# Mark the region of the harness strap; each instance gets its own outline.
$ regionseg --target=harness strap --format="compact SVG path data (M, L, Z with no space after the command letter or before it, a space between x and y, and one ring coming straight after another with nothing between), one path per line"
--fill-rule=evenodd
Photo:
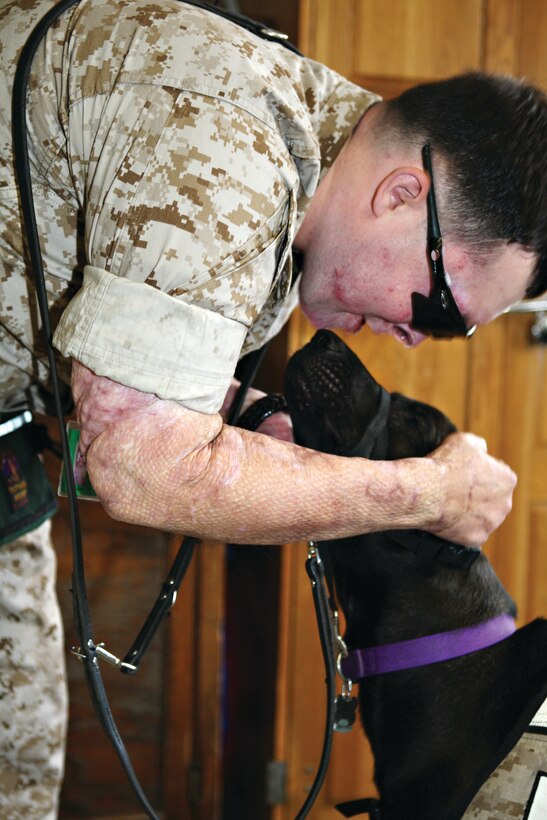
M226 9L215 6L211 6L202 0L181 0L187 4L195 6L211 12L231 21L244 28L256 36L274 43L280 44L289 50L299 55L303 53L289 41L288 35L284 33L271 28L238 12L233 12Z
M451 569L468 570L481 552L480 548L466 547L456 544L424 531L412 529L387 531L389 538L423 559L430 563L435 563ZM391 395L381 386L380 400L376 411L358 443L344 455L348 457L362 457L377 460L386 459L389 443L388 422L391 405Z
M387 423L391 406L391 395L381 386L381 391L379 405L373 418L364 432L360 440L351 450L344 454L345 456L352 457L374 458L380 460L386 457L389 441Z
M183 540L167 576L160 589L159 594L144 624L124 659L115 665L125 674L135 674L138 670L141 661L148 646L176 600L177 595L191 562L198 540L187 535ZM241 361L240 384L228 412L226 424L235 424L247 392L254 379L266 353L269 343L266 343L263 347L248 354Z

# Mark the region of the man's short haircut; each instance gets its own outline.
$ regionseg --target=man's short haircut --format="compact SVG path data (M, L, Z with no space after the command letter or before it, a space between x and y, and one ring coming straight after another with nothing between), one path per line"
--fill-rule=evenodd
M547 96L540 90L516 78L475 72L470 72L447 80L419 85L386 102L379 129L387 127L398 139L431 145L435 175L435 156L441 155L445 166L442 176L445 182L440 211L441 228L480 252L502 241L519 244L536 255L536 263L526 297L540 296L547 288Z

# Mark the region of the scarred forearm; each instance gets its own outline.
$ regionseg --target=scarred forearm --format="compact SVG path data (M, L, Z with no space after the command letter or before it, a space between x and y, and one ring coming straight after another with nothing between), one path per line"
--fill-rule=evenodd
M189 412L172 405L169 409L163 408L153 434L148 434L149 417L118 424L97 438L88 452L88 467L93 483L108 511L115 517L123 520L212 539L252 544L279 543L296 540L336 538L389 527L418 526L433 518L438 501L434 475L437 471L433 463L423 464L417 460L391 463L339 458L318 453L260 434L220 425L217 417L208 417L203 425L187 418ZM206 441L217 422L219 431L210 441ZM426 473L431 474L431 482L423 481ZM193 442L202 441L189 446L189 432Z
M479 478L488 457L468 436L457 435L431 458L384 462L342 458L311 451L291 443L224 425L220 415L199 414L172 403L132 392L123 408L108 406L108 380L100 380L88 371L76 369L74 388L83 434L89 472L96 491L110 515L125 521L217 540L251 544L281 543L294 540L338 538L381 529L414 527L425 528L466 544L481 543L509 511L483 511L480 497L488 495ZM130 390L115 384L113 394L120 401L119 389ZM96 408L98 394L105 412Z

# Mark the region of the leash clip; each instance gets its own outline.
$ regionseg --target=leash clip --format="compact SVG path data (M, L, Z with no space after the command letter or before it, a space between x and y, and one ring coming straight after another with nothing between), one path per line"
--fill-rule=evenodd
M126 670L130 672L136 672L138 668L134 665L122 660L106 649L104 642L94 645L90 640L89 645L95 653L98 656L114 667L118 668L122 671ZM80 646L76 647L71 647L71 653L73 654L81 661L85 660L87 656L82 651Z
M340 632L339 623L339 615L338 610L334 609L331 614L332 618L333 630L335 638L336 662L336 670L343 683L342 690L342 694L346 699L350 697L352 689L353 683L344 673L342 667L342 660L348 657L349 653L347 646Z
M332 621L333 629L335 637L335 646L338 650L338 654L343 658L347 657L348 653L348 649L346 644L340 632L339 621L339 615L338 610L334 609L331 614L332 616Z
M340 633L339 620L339 614L337 609L332 609L331 614L332 627L334 636L334 647L336 655L336 669L338 674L342 681L342 687L341 694L335 698L334 705L333 731L346 733L352 730L356 717L357 699L352 695L353 681L345 676L342 669L342 660L348 656L349 652L346 644Z

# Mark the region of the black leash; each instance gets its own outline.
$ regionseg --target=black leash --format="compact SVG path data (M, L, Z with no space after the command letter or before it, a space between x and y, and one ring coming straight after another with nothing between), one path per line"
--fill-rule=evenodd
M323 745L320 762L314 781L306 799L295 819L300 820L306 817L322 786L327 772L332 747L333 731L335 716L335 685L336 677L332 621L325 583L325 571L316 542L308 542L308 557L306 563L306 570L311 582L313 599L324 664L327 702Z
M39 45L49 28L60 15L74 5L77 0L63 0L42 18L31 34L22 51L15 75L13 91L12 123L14 139L15 172L19 189L23 222L42 324L42 329L45 339L67 484L67 491L71 512L71 530L73 553L73 602L75 619L80 642L79 654L82 660L91 698L101 725L111 741L123 768L141 806L152 820L157 820L157 816L147 799L135 773L111 712L99 668L98 658L104 655L105 649L94 642L86 589L84 563L76 491L63 415L63 409L55 356L52 344L52 333L33 197L26 123L26 92L31 65Z
M307 816L321 789L327 772L332 749L333 731L349 731L355 719L356 711L356 699L351 696L352 682L347 680L341 671L340 660L347 655L347 648L338 630L338 615L330 553L327 545L321 546L324 557L320 555L320 545L309 541L306 571L311 583L313 601L325 672L326 698L326 710L324 734L321 756L316 775L306 799L295 818L301 820ZM388 442L387 423L391 402L391 395L381 387L378 406L372 419L360 440L348 455L367 457L383 458L387 452ZM287 410L287 403L283 394L270 394L260 399L248 408L238 421L238 426L253 430L274 413ZM336 805L337 809L346 816L368 812L372 820L380 820L379 802L373 798ZM337 669L343 681L342 695L336 696L336 675Z
M140 804L151 820L159 820L138 780L112 714L97 661L101 658L128 674L134 674L150 641L173 604L192 557L197 541L193 538L185 538L149 616L123 661L107 650L103 644L94 641L87 595L79 513L76 492L64 416L63 386L58 377L40 244L33 198L26 120L26 94L31 66L39 45L51 25L66 11L77 4L78 0L61 0L35 26L22 50L15 73L12 102L12 122L15 174L19 190L23 225L46 345L55 412L58 423L62 457L64 462L70 511L73 564L72 586L74 614L80 645L76 653L82 661L91 699L100 722L116 753ZM205 9L240 25L257 36L283 45L296 53L301 53L287 40L286 36L248 18L195 0L183 0L191 5ZM227 423L234 423L244 402L245 394L266 351L265 347L247 357L248 364L227 419ZM299 812L298 819L305 817L312 802L308 796L306 811Z

